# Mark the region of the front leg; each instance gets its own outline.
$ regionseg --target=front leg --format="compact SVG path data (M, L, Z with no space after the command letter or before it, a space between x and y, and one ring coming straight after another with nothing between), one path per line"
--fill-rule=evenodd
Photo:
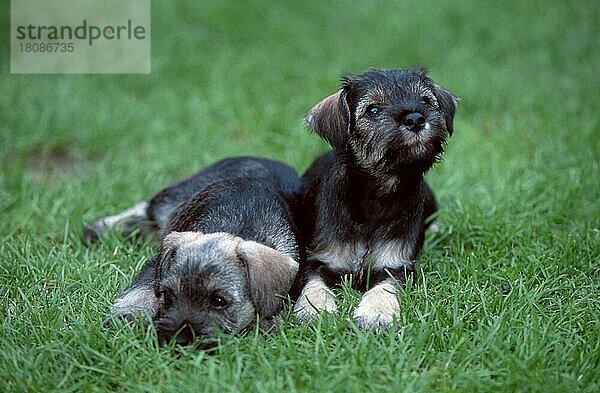
M119 319L128 321L140 318L151 322L156 315L158 307L158 299L155 294L156 266L156 258L152 258L144 265L130 286L118 295L113 304L110 313L105 320L105 326L109 327L114 319Z
M353 317L358 327L364 330L370 330L376 333L392 330L395 322L400 316L400 305L397 296L398 290L405 285L406 277L412 270L407 267L393 269L386 269L372 273L371 281L372 285L370 289L364 293L358 306L353 313Z
M310 321L317 317L321 312L325 312L333 314L337 313L337 306L335 302L335 297L333 293L326 283L322 275L317 271L310 271L307 282L304 286L301 293L294 306L294 312L300 321Z

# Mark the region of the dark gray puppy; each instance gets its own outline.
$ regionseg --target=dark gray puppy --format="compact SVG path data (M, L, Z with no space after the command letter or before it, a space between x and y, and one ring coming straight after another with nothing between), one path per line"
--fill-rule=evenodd
M306 118L307 124L331 145L334 150L316 160L303 176L297 217L302 219L299 225L307 247L307 263L302 265L297 288L302 290L295 305L295 312L300 319L311 319L321 311L335 313L337 308L330 287L338 283L343 275L351 274L353 286L365 293L354 313L354 317L360 328L376 330L389 329L400 310L396 294L398 286L405 285L406 275L411 273L418 254L422 247L427 220L436 210L436 203L432 192L422 177L441 156L446 141L452 133L457 98L428 78L425 70L394 70L372 69L360 75L344 78L341 89L312 108Z
M117 296L110 316L128 319L142 316L153 320L161 345L165 345L175 337L177 343L185 345L193 342L195 337L202 337L208 346L218 332L237 333L251 326L258 315L262 320L276 316L294 280L305 251L298 243L298 233L288 206L288 198L301 185L298 176L292 168L279 162L252 158L235 158L224 160L206 168L195 175L161 191L148 202L139 204L118 215L104 218L89 225L86 234L92 240L111 227L129 233L144 221L157 229L162 240L158 255L147 262L129 288Z

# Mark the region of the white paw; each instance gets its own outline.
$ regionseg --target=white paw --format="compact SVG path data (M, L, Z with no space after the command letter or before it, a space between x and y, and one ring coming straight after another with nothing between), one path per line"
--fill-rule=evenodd
M294 306L294 311L299 321L309 321L313 319L323 312L334 314L337 313L337 307L334 295L320 277L316 277L309 280L309 281L303 289L301 294Z
M386 282L377 285L365 293L353 314L353 318L360 329L370 331L377 333L391 330L394 326L394 322L400 316L400 306L396 296L396 286L392 283Z
M150 322L156 314L158 306L158 300L155 295L153 290L147 288L136 287L128 289L115 300L109 316L105 319L104 324L107 328L112 325L111 320L115 319L127 321L132 321L140 318Z
M112 229L120 231L127 235L131 234L126 232L134 230L136 225L149 219L147 214L148 202L142 202L116 215L105 217L92 222L86 225L84 229L84 237L93 242L97 241L102 234Z

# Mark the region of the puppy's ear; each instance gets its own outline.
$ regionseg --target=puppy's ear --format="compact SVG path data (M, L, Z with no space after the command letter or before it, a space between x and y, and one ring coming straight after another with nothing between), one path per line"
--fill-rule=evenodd
M188 242L196 240L205 235L200 232L171 232L162 240L159 251L156 257L156 276L157 280L160 280L173 263L179 246Z
M442 113L444 117L447 129L450 136L452 135L453 131L453 119L457 109L458 98L451 93L440 86L434 83L433 84L433 92L436 97Z
M341 150L344 148L347 138L350 133L350 123L351 115L349 105L347 99L347 91L344 86L342 89L324 99L313 107L309 112L305 118L305 123L332 146L336 150Z
M245 265L248 272L251 296L256 309L261 317L269 317L273 316L280 310L282 301L281 297L287 295L295 279L299 266L298 262L291 257L278 251L264 245L251 241L242 241L238 244L237 251L238 255Z

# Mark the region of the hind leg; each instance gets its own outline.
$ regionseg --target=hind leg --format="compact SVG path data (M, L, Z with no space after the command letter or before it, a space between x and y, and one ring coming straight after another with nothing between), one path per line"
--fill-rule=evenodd
M84 236L88 241L95 242L105 233L111 230L119 232L126 236L142 237L151 235L157 238L160 231L166 228L172 215L179 206L184 203L198 191L203 189L207 186L199 180L203 180L201 176L196 176L173 184L161 190L148 201L141 202L117 214L101 218L90 223L84 228Z
M118 231L126 235L144 235L149 233L156 234L161 230L167 228L169 221L177 209L195 195L214 183L222 180L248 177L255 178L266 178L272 175L264 165L276 165L268 161L248 158L233 158L220 161L201 170L194 175L174 183L160 191L147 201L140 203L116 215L105 217L88 224L84 231L84 237L93 242L98 240L99 236L111 229ZM294 171L290 168L279 169L275 166L274 173L283 178L292 176L285 171Z
M115 215L104 217L87 224L84 230L84 236L88 241L95 242L105 233L110 230L119 232L126 236L140 237L153 236L158 239L159 232L167 227L171 217L178 207L184 203L197 192L206 187L201 176L196 175L196 177L189 178L164 188L147 201L141 202Z
M118 231L126 236L144 236L156 234L157 229L156 224L148 217L148 202L141 202L132 207L121 212L115 215L104 217L93 222L87 225L84 230L84 237L88 240L94 242L98 240L100 236L110 230Z

